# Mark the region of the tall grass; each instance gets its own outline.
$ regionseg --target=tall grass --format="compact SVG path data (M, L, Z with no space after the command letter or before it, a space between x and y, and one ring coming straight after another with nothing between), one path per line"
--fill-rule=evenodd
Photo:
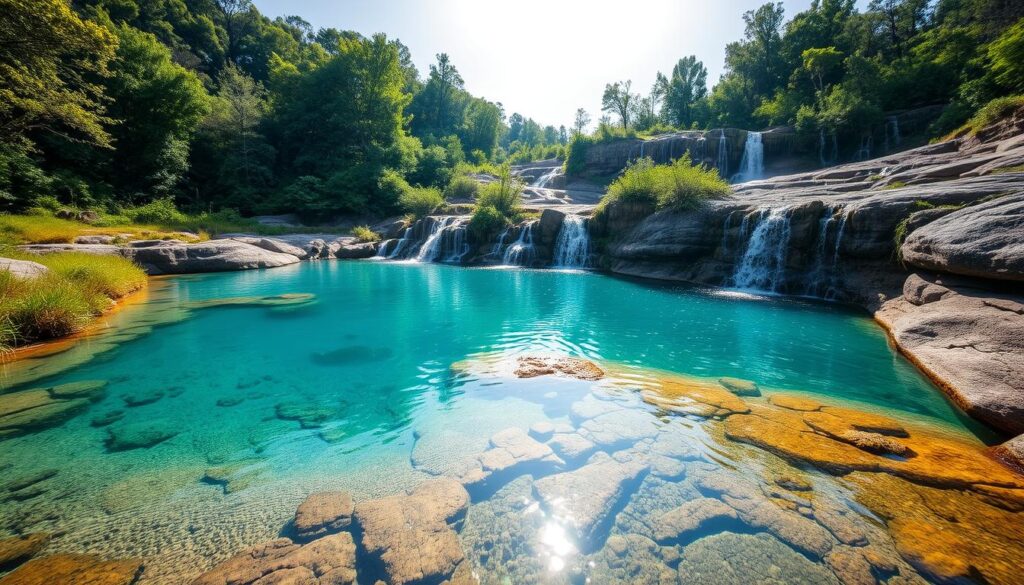
M599 205L599 212L614 202L634 202L652 205L658 209L669 209L684 210L696 208L707 200L727 197L731 192L729 185L714 169L707 168L702 165L694 166L688 153L670 165L655 165L651 159L643 158L629 165L623 174L610 185L607 193Z
M422 187L410 187L400 195L399 200L402 207L417 219L424 217L432 213L444 204L444 199L440 191L436 188Z
M82 253L62 253L39 256L25 255L5 251L4 255L37 261L50 269L49 273L34 279L17 278L10 271L0 271L0 346L10 346L63 336L76 332L86 325L91 319L109 308L113 300L140 289L146 285L146 275L138 266L120 257L91 255Z

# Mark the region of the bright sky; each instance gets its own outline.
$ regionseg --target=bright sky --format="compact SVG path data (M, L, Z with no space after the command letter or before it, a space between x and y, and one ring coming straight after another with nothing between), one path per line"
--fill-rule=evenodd
M507 114L518 112L545 125L571 125L576 109L584 106L595 122L600 116L600 101L605 83L632 79L634 91L647 94L659 70L668 74L678 58L694 53L708 68L709 89L722 74L725 45L743 36L742 14L762 4L765 0L254 0L259 9L269 17L297 14L315 26L354 30L367 35L380 31L408 45L423 78L438 52L447 52L465 80L466 89L472 94L503 103ZM809 7L810 0L785 0L787 18Z

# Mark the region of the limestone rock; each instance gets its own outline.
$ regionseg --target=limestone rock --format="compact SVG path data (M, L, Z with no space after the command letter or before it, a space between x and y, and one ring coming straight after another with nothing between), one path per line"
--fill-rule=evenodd
M657 419L647 412L631 409L622 410L606 413L587 420L580 427L579 434L593 443L610 448L621 448L630 446L640 440L655 437L659 432Z
M577 461L585 458L591 455L597 447L594 443L577 433L558 433L554 435L548 443L557 454L564 459L570 461Z
M177 435L179 431L169 426L158 422L146 421L113 426L108 428L108 437L105 444L108 450L113 452L152 447Z
M45 266L36 262L4 258L0 257L0 270L5 270L10 272L13 276L23 279L34 279L49 273L49 269Z
M49 543L50 535L45 533L31 533L29 534L0 539L0 570L5 570L13 567L27 560L35 555Z
M438 479L425 482L406 495L398 495L360 503L355 506L354 517L362 532L362 547L382 578L392 585L423 582L437 582L451 576L463 560L464 556L458 537L452 526L464 515L469 503L469 495L459 482L448 479Z
M603 453L597 453L583 466L575 470L549 476L535 481L534 487L539 499L544 507L558 517L564 518L576 535L583 551L592 550L603 542L605 533L614 519L614 513L632 493L639 481L648 470L646 465L638 461L620 462Z
M666 411L703 417L724 417L732 414L750 412L747 404L735 394L719 385L698 380L692 380L681 377L659 379L657 387L645 389L642 393L643 400Z
M307 255L307 251L300 247L283 240L275 238L261 237L237 236L232 236L231 240L240 242L254 246L270 252L288 254L296 257L300 259L305 259Z
M858 549L843 546L836 548L825 557L826 563L843 585L873 585L877 583L872 571L872 566Z
M994 200L963 208L926 225L911 233L901 247L901 256L904 262L921 268L970 276L1019 281L1024 281L1024 191L994 199Z
M654 523L654 532L656 541L664 543L678 540L688 541L706 529L709 525L729 520L736 520L738 517L735 510L720 500L712 498L699 498L689 501L657 518Z
M374 242L366 242L364 243L351 243L341 244L339 248L333 253L335 257L341 259L361 259L370 258L376 255L378 250L379 244Z
M518 378L529 378L546 375L559 375L589 381L598 380L604 377L604 372L594 363L583 359L568 357L540 357L527 356L519 358L515 374Z
M711 583L718 585L770 585L783 582L789 585L834 585L838 583L832 572L822 565L811 561L771 536L764 534L749 535L724 532L698 540L685 548L678 567L679 583L683 585L700 585Z
M718 380L721 385L738 396L760 396L760 389L756 383L748 380L730 377L723 377Z
M347 491L317 492L307 497L297 508L293 523L298 539L305 541L316 539L327 534L337 532L346 528L351 524L351 517L354 507L351 496Z
M78 398L65 400L56 398L45 389L33 389L8 394L0 395L0 437L18 435L33 432L58 425L79 414L89 407L90 399Z
M303 546L298 545L285 538L276 539L253 547L222 562L193 581L191 585L282 585L286 584L307 585L346 585L354 583L356 576L355 556L356 546L350 533L344 532L321 538Z
M548 445L538 442L520 428L512 427L499 432L490 438L490 447L478 457L479 466L467 472L461 479L469 488L495 488L494 482L502 483L523 472L541 473L550 471L559 466L564 465L564 461L557 456Z
M142 569L142 561L134 560L105 561L91 555L75 554L59 554L30 560L12 572L0 578L0 585L45 585L64 584L87 585L129 585L135 582Z
M771 395L768 400L770 404L791 410L802 411L816 411L820 409L822 405L816 401L798 396L785 394L780 394L776 393Z

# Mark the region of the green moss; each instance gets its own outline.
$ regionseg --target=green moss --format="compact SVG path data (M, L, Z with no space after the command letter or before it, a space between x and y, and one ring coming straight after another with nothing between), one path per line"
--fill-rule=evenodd
M883 187L883 189L896 189L901 188L907 186L907 183L900 181L895 181Z
M1000 167L993 170L991 174L1002 174L1011 173L1024 172L1024 165L1018 165L1014 166Z

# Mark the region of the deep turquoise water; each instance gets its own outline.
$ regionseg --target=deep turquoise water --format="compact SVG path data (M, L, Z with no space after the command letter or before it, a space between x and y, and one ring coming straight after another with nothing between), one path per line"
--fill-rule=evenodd
M313 293L318 302L298 307L215 307L193 312L189 319L162 327L63 374L28 386L97 379L109 380L105 399L60 427L0 442L0 463L13 478L48 468L60 470L42 496L0 503L6 530L63 529L52 549L148 557L148 582L179 582L231 552L275 535L304 496L317 489L348 488L361 498L390 494L447 470L486 447L488 436L511 425L525 428L540 420L564 421L573 403L589 392L589 384L550 378L506 382L452 378L451 364L483 354L560 353L635 367L639 377L649 368L702 377L734 376L756 381L762 388L801 391L967 432L964 419L930 383L887 345L884 333L863 314L841 307L796 300L751 298L689 288L628 281L590 273L484 269L366 261L307 263L273 270L191 276L173 279L154 297L153 308L228 297ZM177 433L154 447L110 453L104 446L109 430L142 423ZM221 475L235 482L229 493L214 479L199 480L210 466L226 466ZM110 427L94 427L90 421L114 409L127 413ZM288 412L316 408L316 420L305 429ZM126 397L138 402L144 394L158 397L148 404L126 407ZM152 310L143 305L126 311L135 315Z

